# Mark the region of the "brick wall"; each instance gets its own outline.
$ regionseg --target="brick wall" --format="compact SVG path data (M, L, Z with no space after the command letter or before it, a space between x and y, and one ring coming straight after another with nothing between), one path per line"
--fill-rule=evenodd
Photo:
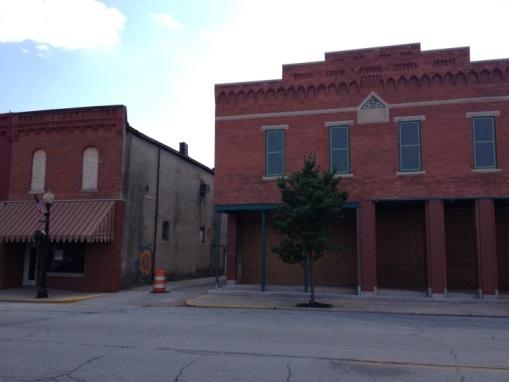
M18 113L10 115L12 126L12 144L11 171L8 200L26 200L32 198L29 194L33 153L38 149L46 150L46 177L45 188L51 190L57 199L120 198L121 189L123 137L126 117L126 112L123 106L108 107L84 108ZM81 192L83 150L93 145L99 152L99 172L97 192Z
M121 286L121 267L122 245L123 223L125 204L123 201L117 201L115 205L114 230L114 241L110 243L92 243L86 244L85 267L84 276L79 278L69 277L54 277L48 276L48 286L54 288L95 292L112 292L120 290Z
M357 285L357 271L356 224L355 211L348 211L344 220L340 222L337 226L332 228L333 234L332 244L341 248L336 251L327 251L323 257L316 261L314 271L316 285L325 286L342 286L353 287ZM238 220L239 239L237 248L238 260L241 264L241 273L239 277L240 282L255 284L260 283L261 270L260 266L261 226L261 213L243 213ZM272 252L271 248L283 238L273 229L272 216L269 212L267 216L267 283L285 285L303 285L304 275L303 266L298 264L292 265L284 263L277 254Z
M0 289L18 287L22 285L23 279L23 268L24 264L25 248L24 244L14 243L7 243L1 244L0 242Z
M10 158L11 152L10 129L10 118L5 115L0 115L0 201L7 199L9 185L10 171Z
M468 49L463 48L424 52L416 44L328 54L323 62L284 66L282 80L216 85L216 156L215 160L216 204L274 203L279 201L279 192L274 181L264 181L265 151L263 126L287 124L289 128L285 132L285 167L287 173L301 169L304 155L311 153L316 154L318 164L324 169L328 169L329 157L328 129L324 126L325 122L350 120L354 122L350 130L350 157L352 178L343 178L342 185L350 194L350 200L355 201L368 199L482 196L509 195L509 151L502 148L509 147L509 87L509 60L470 62ZM492 173L473 173L473 158L471 122L466 112L499 111L500 115L496 117L498 166L503 171ZM399 147L398 124L392 119L399 116L426 116L421 125L423 174L415 176L398 176ZM358 124L357 109L373 90L386 103L389 110L389 122Z

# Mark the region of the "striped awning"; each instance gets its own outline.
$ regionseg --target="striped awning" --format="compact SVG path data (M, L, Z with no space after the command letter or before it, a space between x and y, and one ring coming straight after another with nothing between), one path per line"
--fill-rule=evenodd
M115 201L57 201L52 206L50 212L50 241L55 242L113 242L114 222L114 209ZM34 242L34 231L44 229L44 216L37 208L34 202L0 202L0 242Z

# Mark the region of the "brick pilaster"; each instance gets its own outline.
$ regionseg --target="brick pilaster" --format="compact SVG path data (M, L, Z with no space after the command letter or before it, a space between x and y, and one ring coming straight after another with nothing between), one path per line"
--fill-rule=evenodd
M425 207L426 215L426 241L428 272L428 286L430 297L434 294L441 294L445 295L446 291L446 253L444 209L444 204L442 200L428 200Z
M376 292L377 277L376 276L376 214L375 203L371 201L361 201L358 215L359 219L358 224L358 229L360 262L360 282L361 292Z
M494 202L490 199L480 199L476 201L475 209L476 225L476 244L478 264L479 280L479 286L481 295L497 295L498 285L496 243L495 215Z

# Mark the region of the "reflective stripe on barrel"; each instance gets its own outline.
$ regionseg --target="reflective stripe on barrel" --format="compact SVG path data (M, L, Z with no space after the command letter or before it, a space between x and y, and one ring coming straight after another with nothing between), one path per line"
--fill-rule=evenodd
M165 270L158 269L155 273L153 291L153 293L162 293L166 292L166 288L165 285L166 281Z

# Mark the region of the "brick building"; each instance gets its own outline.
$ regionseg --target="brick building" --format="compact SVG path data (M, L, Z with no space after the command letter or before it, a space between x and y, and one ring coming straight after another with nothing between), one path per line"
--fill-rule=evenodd
M482 296L494 296L509 289L509 89L509 59L475 62L470 60L469 48L421 51L419 43L358 50L326 53L324 61L284 65L282 79L252 82L216 85L216 137L215 202L217 215L229 214L227 280L234 282L267 284L302 284L302 268L284 264L269 248L279 240L271 225L271 211L281 199L274 179L302 168L304 155L313 153L322 169L335 168L343 189L349 192L346 217L333 231L335 243L341 245L342 251L328 253L316 265L316 284L356 288L359 293L374 293L381 288L420 290L434 297L457 291L471 291Z
M51 211L50 237L52 242L48 279L48 287L93 291L111 291L150 281L154 266L165 268L172 278L209 274L211 270L213 208L212 199L213 171L187 155L187 145L183 144L181 152L174 150L144 135L130 126L127 120L127 109L122 105L79 108L0 114L0 288L35 284L38 248L33 239L34 231L42 228L42 216L33 202L33 194L41 196L46 190L51 190L56 199Z

